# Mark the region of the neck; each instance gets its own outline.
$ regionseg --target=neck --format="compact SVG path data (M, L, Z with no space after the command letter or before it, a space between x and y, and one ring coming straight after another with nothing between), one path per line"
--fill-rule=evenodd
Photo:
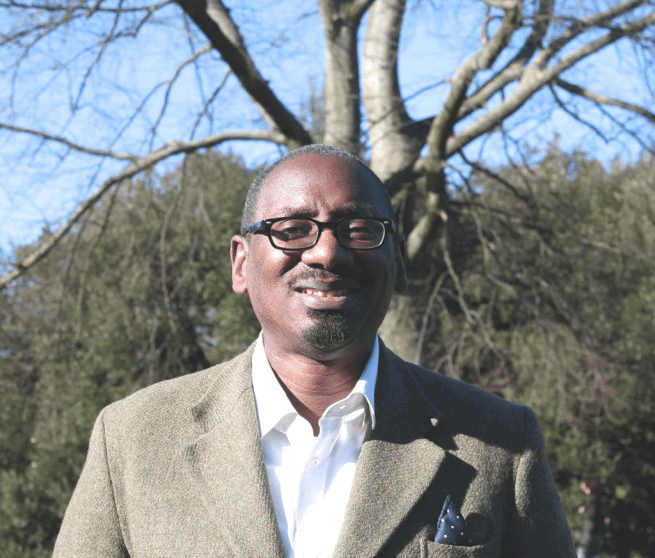
M311 425L315 437L319 434L319 419L331 404L344 398L351 392L362 373L371 351L358 351L354 354L328 360L317 360L276 350L275 346L270 346L265 343L265 354L277 378L298 414L307 420Z

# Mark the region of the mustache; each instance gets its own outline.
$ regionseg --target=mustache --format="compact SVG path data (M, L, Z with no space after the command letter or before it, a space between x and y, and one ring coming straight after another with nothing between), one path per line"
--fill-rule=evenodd
M298 273L288 280L288 286L293 289L299 281L326 281L330 282L335 281L355 281L361 284L362 280L361 273L358 273L353 269L345 267L337 271L318 269L307 269Z

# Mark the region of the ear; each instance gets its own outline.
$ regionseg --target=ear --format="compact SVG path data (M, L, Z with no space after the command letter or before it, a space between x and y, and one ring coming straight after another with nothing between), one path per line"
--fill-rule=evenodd
M399 237L394 244L396 269L395 282L394 288L397 293L405 293L408 289L408 282L405 263L406 251L405 237L399 235Z
M246 264L249 248L246 238L240 235L236 235L231 238L230 253L232 268L232 287L235 292L239 294L244 294L248 292L247 289Z

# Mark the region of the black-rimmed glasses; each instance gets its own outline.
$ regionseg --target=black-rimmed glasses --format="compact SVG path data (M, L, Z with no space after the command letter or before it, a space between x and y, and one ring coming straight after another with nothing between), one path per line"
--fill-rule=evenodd
M359 218L346 218L329 222L321 222L308 218L295 218L282 217L257 221L244 228L243 234L266 234L274 248L282 250L301 250L310 248L317 244L320 235L325 228L329 228L336 232L336 236L340 244L347 248L357 250L370 250L380 247L383 243L387 234L395 232L395 227L393 221L389 219L373 217Z

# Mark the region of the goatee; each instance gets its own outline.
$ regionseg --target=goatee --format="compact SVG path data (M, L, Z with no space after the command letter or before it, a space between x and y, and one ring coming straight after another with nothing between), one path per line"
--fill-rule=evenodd
M318 349L324 351L333 350L339 348L349 336L350 330L347 324L347 312L328 310L310 310L310 316L316 319L315 323L304 332L304 338L306 342Z

